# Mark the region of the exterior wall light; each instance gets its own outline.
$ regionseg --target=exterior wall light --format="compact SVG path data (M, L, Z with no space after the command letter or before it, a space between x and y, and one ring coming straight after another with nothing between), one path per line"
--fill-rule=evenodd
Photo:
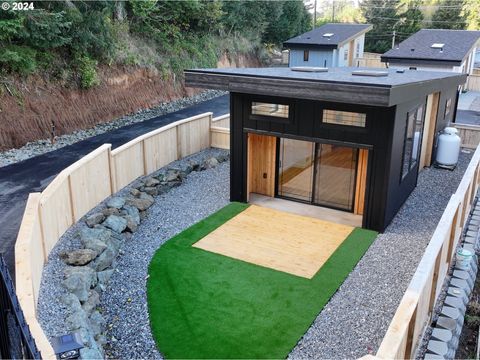
M65 360L70 359L78 359L80 356L80 349L84 348L83 342L79 333L72 333L52 338L52 346L57 357L57 359Z

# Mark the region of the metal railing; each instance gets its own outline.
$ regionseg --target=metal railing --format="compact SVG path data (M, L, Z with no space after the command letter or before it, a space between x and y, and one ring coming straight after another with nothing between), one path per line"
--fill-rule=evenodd
M26 322L15 293L14 286L6 265L2 256L0 255L0 349L0 357L3 359L41 359L41 355L37 348L28 326Z

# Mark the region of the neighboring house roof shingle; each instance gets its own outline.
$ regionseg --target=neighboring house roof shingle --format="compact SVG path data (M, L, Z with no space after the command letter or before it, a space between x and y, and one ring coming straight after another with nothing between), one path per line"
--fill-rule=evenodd
M460 65L465 58L475 45L480 39L480 31L456 30L430 29L422 29L399 44L398 48L392 49L383 54L381 57L382 62L393 61L411 63L416 61L434 63L449 63L452 65ZM444 44L443 48L432 48L432 44Z
M372 25L368 24L358 24L336 23L329 23L288 40L283 43L284 47L289 48L315 47L324 48L335 48L342 45L352 39L372 29ZM323 36L326 34L333 34L330 36Z

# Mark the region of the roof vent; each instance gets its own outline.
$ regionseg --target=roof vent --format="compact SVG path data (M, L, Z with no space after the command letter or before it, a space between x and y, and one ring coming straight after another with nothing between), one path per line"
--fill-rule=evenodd
M431 48L438 49L439 49L443 50L443 48L445 44L441 43L435 43L431 45Z
M329 38L333 36L335 34L333 33L325 33L321 36Z
M297 67L290 67L291 71L306 72L328 72L328 68L324 67L313 67L303 66L299 66Z
M356 70L352 72L352 75L360 76L364 76L379 77L388 76L388 72L387 71L369 70Z

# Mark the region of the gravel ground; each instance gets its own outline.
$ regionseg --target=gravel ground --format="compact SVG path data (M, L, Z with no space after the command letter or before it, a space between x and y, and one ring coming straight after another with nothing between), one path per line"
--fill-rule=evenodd
M424 170L419 178L417 187L385 232L379 236L291 353L289 358L357 358L376 351L451 194L455 191L472 154L462 153L456 170L452 172L433 168ZM117 267L107 290L102 293L101 304L109 329L107 336L109 342L105 348L107 355L111 358L161 358L150 333L145 288L149 261L160 245L179 232L224 206L228 203L229 185L229 163L225 162L213 169L201 172L192 172L181 186L157 198L155 203L148 211L148 216L131 239L124 245L123 252L117 260ZM62 312L61 305L54 299L60 294L61 264L54 256L45 268L39 307L39 319L48 336L61 333L63 319L58 319L58 314ZM74 243L72 228L62 239L52 253L52 255ZM206 151L194 156L206 156Z
M167 240L184 229L206 217L229 203L229 162L222 162L214 168L203 171L190 173L184 180L181 186L155 198L155 202L147 211L147 216L130 240L125 241L118 257L116 269L110 280L109 286L101 295L102 314L112 327L107 334L110 345L105 346L106 354L113 358L161 358L150 333L146 295L146 280L148 265L155 251ZM38 317L41 325L48 337L65 334L65 319L70 315L60 299L68 293L61 285L65 265L58 255L62 250L72 250L82 247L76 235L82 227L87 227L81 220L64 234L52 251L44 268L38 304ZM169 167L174 167L193 158L204 160L225 151L209 149L173 163ZM86 216L103 208L103 203L89 212ZM124 196L135 183L118 193Z
M472 154L461 153L457 170L451 171L431 168L425 170L420 174L417 187L408 199L384 233L378 237L337 292L318 316L310 328L290 354L290 359L307 358L358 358L377 351L382 339L419 262L450 197L455 191L471 158Z
M0 153L0 167L28 159L32 157L52 151L88 138L97 135L128 125L146 120L180 110L186 107L194 105L225 94L227 92L212 90L208 90L192 97L184 98L161 104L153 108L140 110L140 111L106 123L99 124L92 128L78 131L56 137L53 145L50 139L46 139L30 142L18 149L11 149Z

